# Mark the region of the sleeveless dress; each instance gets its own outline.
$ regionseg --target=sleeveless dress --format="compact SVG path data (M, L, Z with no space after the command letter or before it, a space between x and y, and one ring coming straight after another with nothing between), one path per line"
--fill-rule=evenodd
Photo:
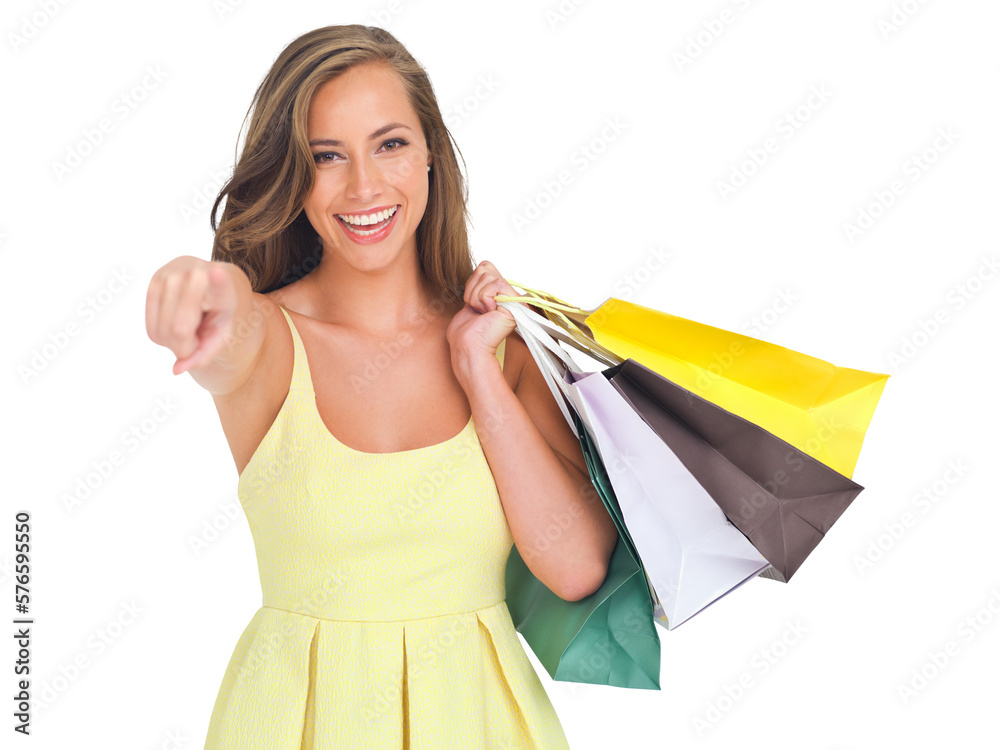
M293 334L294 360L290 388L277 417L238 479L238 495L253 535L263 600L239 639L222 680L208 728L205 750L319 750L405 748L415 750L528 748L542 750L569 748L561 724L518 638L505 602L505 566L513 544L496 486L472 420L454 437L436 445L389 453L367 453L347 447L330 434L319 414L304 346L288 312L281 308ZM505 340L496 351L502 368Z

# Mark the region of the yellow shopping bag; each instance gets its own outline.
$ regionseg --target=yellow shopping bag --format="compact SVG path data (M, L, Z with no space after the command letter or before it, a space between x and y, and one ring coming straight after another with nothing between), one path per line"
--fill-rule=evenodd
M522 289L527 296L496 296L497 301L520 301L537 307L578 341L589 343L593 352L606 361L608 351L620 358L631 358L698 395L768 431L849 478L853 474L867 429L889 375L835 366L829 362L758 339L692 321L612 297L594 311L583 310L546 293L509 281L512 286Z

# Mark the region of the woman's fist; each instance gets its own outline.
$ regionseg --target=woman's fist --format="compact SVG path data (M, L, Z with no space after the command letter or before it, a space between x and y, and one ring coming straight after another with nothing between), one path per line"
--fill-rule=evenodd
M456 313L448 327L447 336L452 354L453 368L462 383L465 371L492 361L492 366L496 366L495 353L498 346L517 326L510 312L498 306L493 297L499 294L516 296L517 294L491 262L483 261L477 267L465 284L464 307Z
M477 311L483 313L498 309L497 302L493 299L495 295L518 296L518 292L516 292L491 262L484 260L479 263L465 285L464 302ZM505 310L504 314L513 319Z
M231 263L206 261L192 256L181 256L164 265L154 273L147 291L145 318L147 334L152 341L170 349L177 358L172 369L175 375L211 362L230 339L237 302L237 294L233 272L244 273Z

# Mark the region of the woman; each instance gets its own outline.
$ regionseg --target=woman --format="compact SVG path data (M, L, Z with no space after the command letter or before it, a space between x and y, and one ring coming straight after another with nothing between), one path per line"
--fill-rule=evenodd
M239 473L239 496L254 535L264 600L232 654L211 718L206 748L567 747L560 723L517 637L504 601L504 567L513 542L537 578L566 600L581 599L601 586L616 537L609 515L594 498L582 452L506 311L492 297L515 292L489 261L472 268L467 238L464 182L427 74L393 36L381 29L354 25L318 29L299 37L283 51L258 89L243 152L212 211L216 239L211 262L183 255L156 271L148 289L146 319L149 337L176 354L175 373L187 372L212 394ZM214 216L224 195L228 201L217 229Z

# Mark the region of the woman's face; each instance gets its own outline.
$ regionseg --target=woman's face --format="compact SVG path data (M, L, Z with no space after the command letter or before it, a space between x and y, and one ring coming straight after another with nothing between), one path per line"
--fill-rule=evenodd
M332 253L357 269L383 268L404 254L416 253L416 229L427 205L429 155L420 122L395 71L382 64L364 64L351 69L318 87L310 104L307 126L309 143L316 165L316 181L304 207L307 217L323 241L324 257Z

